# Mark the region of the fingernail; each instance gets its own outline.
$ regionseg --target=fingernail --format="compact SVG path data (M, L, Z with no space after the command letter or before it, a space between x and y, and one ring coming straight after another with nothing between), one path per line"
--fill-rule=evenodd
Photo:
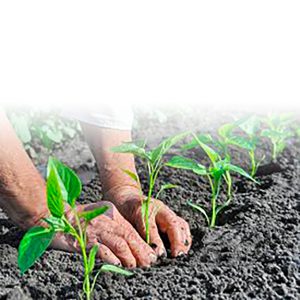
M152 263L156 262L157 260L157 256L156 255L151 253L150 255L150 259Z
M165 249L163 248L161 249L160 250L158 254L159 257L167 257L167 253Z

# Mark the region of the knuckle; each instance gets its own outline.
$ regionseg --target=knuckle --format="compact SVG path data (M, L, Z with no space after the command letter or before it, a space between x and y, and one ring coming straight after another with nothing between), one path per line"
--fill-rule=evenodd
M117 239L114 244L115 251L118 253L122 253L126 252L127 248L127 246L126 242L120 239Z
M126 230L124 234L124 238L125 240L130 241L136 240L136 235L134 231L132 230Z

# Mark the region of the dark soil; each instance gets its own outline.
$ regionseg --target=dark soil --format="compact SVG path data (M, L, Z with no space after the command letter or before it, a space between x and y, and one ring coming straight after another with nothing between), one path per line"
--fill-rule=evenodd
M191 199L197 203L209 203L209 191L206 181L189 172L165 168L160 177L159 182L171 182L180 186L178 189L165 192L161 197L173 210L189 222L193 236L193 246L188 256L176 259L166 258L150 269L137 269L133 277L129 278L108 274L98 277L94 299L265 299L300 299L300 189L300 152L299 141L293 140L280 158L279 163L280 168L269 165L261 169L260 186L236 177L235 194L232 204L221 214L216 228L212 230L208 229L202 216L186 206L186 200ZM21 277L16 264L18 244L23 233L14 226L0 210L0 299L77 299L82 283L82 268L79 255L50 250L41 259L25 276ZM189 129L213 132L221 123L231 120L230 115L196 112L186 115L179 113L170 116L160 124L152 117L141 123L140 119L146 119L145 114L137 119L138 128L134 133L136 138L148 137L150 146L168 135ZM92 158L85 143L78 140L61 149L56 155L77 170L84 180L85 184L81 201L90 202L101 199L101 187ZM247 167L247 155L238 152L234 159ZM202 154L194 151L190 154L204 163ZM141 180L145 183L145 174L139 161Z

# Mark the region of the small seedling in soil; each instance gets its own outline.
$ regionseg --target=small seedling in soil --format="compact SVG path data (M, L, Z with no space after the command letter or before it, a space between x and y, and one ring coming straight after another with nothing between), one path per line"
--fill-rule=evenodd
M259 140L259 133L261 121L257 116L249 116L251 117L244 118L239 120L234 123L237 126L231 131L229 143L236 146L248 151L251 163L251 177L255 177L258 168L261 163L264 159L264 156L257 160L256 155L256 150ZM234 132L236 127L243 131L243 133L247 135L247 137L240 136L235 134Z
M147 152L145 142L137 143L139 142L126 142L119 146L114 147L110 150L116 153L130 153L136 156L141 158L145 163L147 167L148 183L148 192L146 197L143 197L143 193L141 189L141 185L138 176L129 170L122 170L129 176L137 183L137 187L140 191L141 198L142 204L142 218L144 222L145 226L146 236L146 241L149 245L151 243L150 238L149 218L150 219L149 209L152 199L157 199L161 193L164 190L176 187L175 185L171 184L165 184L161 186L158 193L153 197L155 187L157 178L161 170L164 165L163 158L166 153L178 142L188 134L186 133L181 133L181 134L168 138L160 143L157 147ZM153 213L157 213L159 208L160 207L156 207Z
M172 157L170 161L165 164L171 167L183 169L190 170L198 175L207 177L211 188L211 212L210 214L206 211L204 207L190 202L188 202L189 205L198 211L203 214L210 228L212 228L215 226L217 217L220 212L227 206L228 206L231 200L232 190L232 181L230 173L232 172L236 172L249 179L256 182L248 173L241 168L235 165L231 164L228 158L222 159L220 155L214 150L210 147L204 143L200 141L196 135L194 135L194 139L207 155L210 160L210 164L208 168L192 159L181 156L176 156ZM218 205L217 202L221 187L222 179L224 179L227 185L227 198L225 203Z
M85 299L90 300L97 278L101 272L113 272L129 276L131 272L125 270L109 264L104 263L91 282L92 272L94 271L96 255L98 251L98 245L94 245L87 254L87 227L90 221L104 213L110 208L107 206L102 206L90 211L77 212L75 200L80 196L82 186L80 180L74 172L56 159L50 158L48 162L47 173L47 204L51 215L43 220L48 224L48 227L33 227L25 234L20 243L18 257L18 264L22 274L23 274L42 256L53 240L56 233L61 232L71 235L78 243L80 247L83 259L84 269L83 294L81 298L85 295ZM75 227L67 220L65 206L69 205L76 221Z
M276 114L268 116L265 120L266 125L269 127L263 130L262 129L261 136L269 138L272 144L272 161L276 161L278 156L284 151L288 139L293 136L293 132L289 129L289 125L292 121L289 115L274 115Z
M219 153L229 161L230 161L231 158L229 150L229 145L231 145L231 139L232 131L236 124L232 123L227 123L218 128L218 138L214 139L210 134L203 134L197 135L198 140L205 144L211 145L218 149ZM182 149L184 150L188 150L199 147L197 140L194 138L187 144L183 145Z

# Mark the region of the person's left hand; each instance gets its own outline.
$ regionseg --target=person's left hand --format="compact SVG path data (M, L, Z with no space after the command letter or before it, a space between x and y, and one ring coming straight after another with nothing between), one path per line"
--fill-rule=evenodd
M161 201L156 199L152 199L149 210L150 243L158 256L166 255L166 251L159 232L166 233L169 239L171 247L171 255L174 257L187 254L192 244L192 240L189 226L187 222L178 216L166 205ZM108 197L117 207L122 215L134 226L141 236L145 239L146 235L145 227L141 211L142 207L141 198L136 188L127 186L108 193Z

